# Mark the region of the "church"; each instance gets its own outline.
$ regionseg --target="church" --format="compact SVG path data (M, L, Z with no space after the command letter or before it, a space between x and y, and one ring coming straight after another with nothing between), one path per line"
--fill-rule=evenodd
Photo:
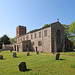
M32 51L47 52L51 52L49 53L54 52L61 52L67 50L72 50L73 49L73 45L71 41L67 38L65 36L65 29L59 21L52 23L47 26L43 27L42 28L33 30L27 33L27 30L25 26L21 26L19 25L16 29L16 43L14 44L12 44L13 49L18 52Z

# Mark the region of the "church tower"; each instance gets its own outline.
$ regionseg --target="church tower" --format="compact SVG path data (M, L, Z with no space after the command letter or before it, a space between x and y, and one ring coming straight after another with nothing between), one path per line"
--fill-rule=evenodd
M20 36L26 33L26 27L22 26L19 25L16 29L16 39Z

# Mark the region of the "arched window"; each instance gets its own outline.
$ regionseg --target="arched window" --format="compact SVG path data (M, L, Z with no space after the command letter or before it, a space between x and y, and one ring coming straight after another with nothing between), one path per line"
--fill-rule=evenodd
M60 42L61 40L61 34L60 30L57 30L57 42Z

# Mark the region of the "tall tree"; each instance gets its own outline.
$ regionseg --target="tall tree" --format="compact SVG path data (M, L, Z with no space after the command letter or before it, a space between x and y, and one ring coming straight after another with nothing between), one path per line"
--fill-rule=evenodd
M10 43L10 38L6 35L5 35L1 37L1 42L5 44L10 44L11 42Z
M10 43L10 39L7 35L3 35L0 39L0 48L2 48L2 44L4 43L5 44L10 44L11 42Z
M64 26L65 30L65 35L69 40L71 33L70 35L69 28L70 30L70 25L61 24Z
M73 34L71 35L75 36L75 20L74 23L73 21L71 25L70 23L70 28L69 31Z
M72 40L74 47L75 45L75 21L71 23L70 26L69 33L70 31L71 35L70 40Z

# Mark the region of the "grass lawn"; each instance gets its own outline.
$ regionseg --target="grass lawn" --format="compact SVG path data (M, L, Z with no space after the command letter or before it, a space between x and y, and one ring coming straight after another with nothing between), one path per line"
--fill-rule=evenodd
M55 60L55 55L48 53L49 54L45 53L41 53L37 55L37 54L33 52L32 54L31 52L29 57L28 55L27 57L26 52L17 52L17 54L18 58L13 58L13 52L3 51L5 52L0 52L0 55L3 55L4 59L2 60L0 60L0 75L75 75L75 52L68 53L70 52L65 53L61 53L60 59L63 59L61 60ZM30 71L22 72L19 71L18 64L22 61L26 62L27 68L28 69L30 69Z
M62 52L61 55L73 56L75 56L75 52Z

